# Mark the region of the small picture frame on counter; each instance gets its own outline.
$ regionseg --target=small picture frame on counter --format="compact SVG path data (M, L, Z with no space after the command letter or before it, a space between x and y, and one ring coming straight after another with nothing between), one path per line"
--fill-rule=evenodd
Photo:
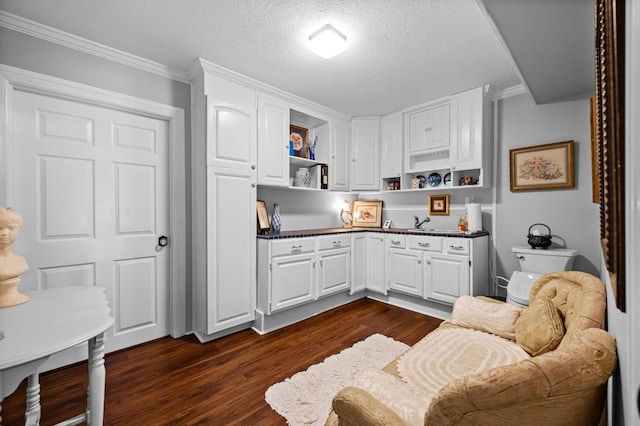
M372 201L353 201L352 207L353 223L352 227L359 227L380 228L382 224L382 200L374 200Z
M270 225L269 220L268 213L265 201L259 200L256 201L257 219L257 232L260 234L269 233L270 229Z

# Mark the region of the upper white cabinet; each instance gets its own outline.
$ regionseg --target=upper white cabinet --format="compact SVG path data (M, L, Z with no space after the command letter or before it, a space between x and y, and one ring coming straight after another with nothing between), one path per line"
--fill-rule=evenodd
M397 178L401 177L402 171L402 147L403 139L402 116L401 111L383 116L381 120L380 151L381 164L380 173L382 178Z
M206 73L204 77L204 91L206 95L206 136L207 162L209 166L234 168L246 170L255 170L257 166L257 123L256 90L214 74Z
M289 137L290 115L289 104L278 98L261 93L258 93L258 181L259 185L289 186Z
M448 163L450 144L450 114L448 101L434 106L425 107L405 113L405 169L407 173L424 171L426 165L432 166L436 164L435 168L446 167Z
M468 91L453 95L450 102L451 122L451 170L466 170L483 168L483 149L485 145L489 146L490 124L486 121L490 116L488 112L489 106L485 96L483 86Z
M336 191L350 191L350 160L350 126L346 123L339 121L333 121L330 123L331 133L330 141L331 145L330 154L331 158L329 164L329 189Z
M380 145L379 141L380 133L380 120L377 118L360 118L352 120L351 127L352 140L351 185L351 190L380 190L380 157L379 153Z

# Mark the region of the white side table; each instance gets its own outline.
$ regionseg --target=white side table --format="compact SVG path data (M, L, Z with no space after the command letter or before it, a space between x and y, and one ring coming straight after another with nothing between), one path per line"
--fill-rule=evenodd
M24 378L28 378L25 425L39 424L41 414L38 369L51 355L85 342L88 344L88 359L89 379L87 407L86 412L59 424L66 425L77 424L84 421L92 425L102 425L104 415L105 373L104 358L105 351L104 340L104 332L110 328L114 321L110 316L110 310L102 287L74 286L31 292L27 293L32 297L27 303L7 308L0 309L0 387L0 416L2 400L16 389Z

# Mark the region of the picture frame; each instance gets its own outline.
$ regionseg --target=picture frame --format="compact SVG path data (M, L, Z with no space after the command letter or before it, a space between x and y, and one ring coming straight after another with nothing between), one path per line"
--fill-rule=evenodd
M429 195L428 199L429 215L449 215L450 198L449 194L441 194L437 195Z
M256 200L257 222L257 233L268 233L270 229L270 224L269 220L268 213L265 201L261 200Z
M309 158L308 153L308 140L309 130L306 128L291 124L290 125L290 155L293 156L303 158Z
M601 204L601 197L600 167L600 145L599 141L598 108L596 97L592 97L590 100L590 115L591 139L592 179L592 202L596 204Z
M353 227L381 228L382 224L382 200L376 200L370 201L353 201L352 206Z
M510 149L510 188L512 192L523 191L559 189L571 188L575 187L574 156L574 140L546 144L514 149Z

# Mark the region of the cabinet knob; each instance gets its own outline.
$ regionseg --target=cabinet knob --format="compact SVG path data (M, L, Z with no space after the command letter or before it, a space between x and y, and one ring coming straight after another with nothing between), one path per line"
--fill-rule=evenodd
M425 127L425 132L429 132L432 131L432 127L427 127L426 129Z
M426 260L426 264L429 265L431 265L431 260Z
M251 185L252 188L255 188L257 186L255 182L252 182Z
M256 165L254 164L252 164L251 167L252 170L255 170L256 169Z
M417 262L419 264L421 264L422 263L420 259L418 259Z

